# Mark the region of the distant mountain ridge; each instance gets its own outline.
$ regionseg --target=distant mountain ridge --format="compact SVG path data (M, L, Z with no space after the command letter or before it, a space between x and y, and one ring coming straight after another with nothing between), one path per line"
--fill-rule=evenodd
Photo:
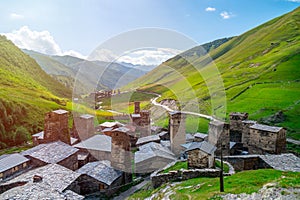
M29 55L37 61L43 69L43 70L68 87L72 89L76 88L79 93L88 93L96 89L112 89L121 87L125 85L148 72L153 66L146 68L144 66L140 66L129 64L125 66L119 63L110 63L102 61L89 61L71 56L51 56L32 51L26 50L22 50ZM76 84L74 87L75 81L76 78Z

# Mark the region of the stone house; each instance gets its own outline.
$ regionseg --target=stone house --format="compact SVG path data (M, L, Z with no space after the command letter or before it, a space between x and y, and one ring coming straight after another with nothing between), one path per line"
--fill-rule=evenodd
M45 140L44 137L44 131L42 131L38 133L32 135L32 140L34 145L37 146L37 145L46 143L49 142ZM73 145L79 142L79 139L78 138L70 137L70 144Z
M222 154L225 155L229 155L230 153L230 128L229 124L216 120L214 120L209 123L209 127L208 142L216 147L217 147L217 149L215 153L215 155L219 156L221 153L221 147L222 149Z
M161 168L172 162L176 160L176 158L174 154L169 150L169 148L155 142L150 142L139 147L139 151L135 152L135 161L134 159L135 165L135 172L140 174L149 173Z
M41 144L25 151L21 152L20 154L30 159L30 165L33 167L38 167L43 166L49 164L58 164L72 170L76 170L78 168L77 155L79 149L73 147L60 141L56 141L58 142L54 142L45 144Z
M92 162L88 163L76 171L80 175L69 187L69 189L77 193L84 195L99 192L108 196L112 195L119 190L120 186L124 185L124 179L123 175L124 173L111 167L110 165L110 161L104 160L106 161L100 161Z
M194 142L198 142L207 141L208 139L208 135L203 133L195 133L194 136Z
M57 164L50 164L31 170L16 177L0 185L0 187L5 188L6 186L7 190L0 194L0 199L69 199L80 200L84 198L83 196L79 195L74 192L69 190L68 188L80 175L80 174Z
M74 147L79 149L78 157L79 165L82 166L88 162L90 162L100 160L110 160L111 158L111 137L106 135L100 134L91 137L73 146Z
M152 142L160 143L160 139L159 135L149 135L151 136L142 137L137 140L136 145L137 146L139 146Z
M17 153L13 154L7 154L0 156L0 183L2 179L3 180L4 180L14 175L18 174L23 171L29 168L29 159Z
M206 168L213 168L214 166L214 153L217 148L209 143L205 141L201 142L194 142L186 151L188 155L188 168L201 168L199 169Z
M103 130L107 128L110 128L115 129L121 127L122 127L125 125L117 121L114 122L105 122L99 125L100 129Z
M251 138L248 144L249 148L249 152L252 154L263 154L267 153L274 154L280 154L285 152L286 148L286 131L284 128L280 127L269 126L260 124L255 124L251 126L250 127L250 136Z

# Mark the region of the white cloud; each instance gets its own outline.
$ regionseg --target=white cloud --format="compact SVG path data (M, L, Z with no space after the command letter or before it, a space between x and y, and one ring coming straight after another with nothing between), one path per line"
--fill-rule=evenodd
M71 50L63 52L63 55L68 55L79 58L84 59L88 58L86 57L88 56L85 56L78 52L73 50Z
M22 26L19 30L15 30L10 33L2 33L17 46L20 48L25 49L36 51L44 54L53 55L72 55L74 56L83 58L85 56L83 56L79 53L72 50L64 52L62 51L60 47L55 41L53 37L50 33L49 31L36 31L30 30L30 28L26 26Z
M234 15L233 14L226 11L224 11L220 13L220 16L224 19L228 19L233 17Z
M180 53L182 52L180 51L175 49L165 48L156 48L154 49L146 49L130 52L120 57L117 61L120 62L124 62L133 64L138 65L157 65Z
M216 11L216 8L212 7L208 7L204 10L208 12L212 12Z
M293 2L300 3L300 0L288 0L286 1Z
M16 20L24 19L24 16L16 13L11 13L10 16L11 19Z

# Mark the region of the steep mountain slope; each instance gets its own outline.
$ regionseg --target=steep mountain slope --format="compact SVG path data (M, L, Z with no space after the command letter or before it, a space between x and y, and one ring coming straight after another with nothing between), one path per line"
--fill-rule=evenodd
M0 148L6 144L10 145L14 143L15 139L17 138L16 133L21 134L21 132L28 132L33 133L38 130L41 125L44 113L50 110L64 106L67 98L71 97L71 91L45 73L35 61L15 46L11 41L7 40L4 36L0 36L0 99Z
M167 61L146 75L128 85L125 89L132 88L136 88L161 93L163 98L173 98L180 99L182 105L191 100L196 96L201 107L203 105L207 106L200 111L206 114L212 114L211 107L211 97L225 90L227 102L227 109L215 107L214 114L226 111L226 114L233 111L249 112L252 119L259 119L273 115L280 110L283 110L285 117L285 121L270 121L271 124L283 125L289 129L289 133L298 138L300 134L300 124L298 120L300 116L300 70L299 66L300 62L300 7L293 11L272 20L228 41L224 44L206 54L195 55L186 52ZM217 84L218 74L214 69L216 65L220 76L223 80L223 84Z
M69 56L64 57L60 56L50 56L30 50L23 49L22 51L34 59L41 67L47 74L52 75L50 76L64 85L68 88L72 90L74 89L75 77L78 69L75 69L64 64L59 61L63 60L67 63L73 63L82 62L83 60L81 59ZM88 93L85 89L86 86L82 83L78 81L76 84L77 90L82 91L82 93Z

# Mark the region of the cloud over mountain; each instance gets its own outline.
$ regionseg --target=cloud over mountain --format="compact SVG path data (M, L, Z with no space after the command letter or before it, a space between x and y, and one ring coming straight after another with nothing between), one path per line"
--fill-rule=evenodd
M50 55L71 55L82 58L86 56L83 56L77 52L72 50L66 51L64 52L56 42L50 32L46 30L42 31L35 31L31 30L28 26L23 26L18 30L14 30L10 33L2 33L17 46L20 48L37 51L38 52ZM14 17L18 17L16 14Z
M118 62L122 62L131 63L137 65L157 65L180 53L182 52L180 51L175 49L165 48L155 48L153 49L146 49L130 52L122 56L118 59Z

